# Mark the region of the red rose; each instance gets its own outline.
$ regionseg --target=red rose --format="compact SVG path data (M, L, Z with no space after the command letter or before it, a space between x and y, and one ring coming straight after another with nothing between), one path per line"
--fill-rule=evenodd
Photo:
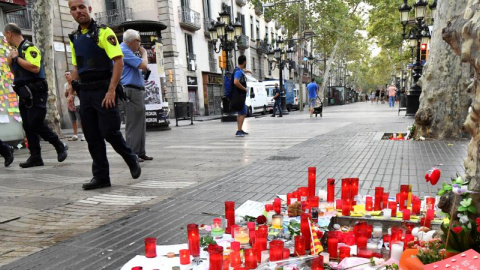
M456 234L460 234L458 233L462 232L463 228L458 226L459 227L456 227L452 228L452 232L453 230Z
M263 215L261 215L257 217L256 222L257 224L262 225L260 224L265 224L267 222L267 218Z
M476 219L476 223L479 227L480 226L480 217Z
M480 224L477 228L477 230L480 234Z

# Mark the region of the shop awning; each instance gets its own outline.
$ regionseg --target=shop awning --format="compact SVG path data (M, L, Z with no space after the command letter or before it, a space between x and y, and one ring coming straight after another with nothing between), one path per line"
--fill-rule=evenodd
M0 2L11 4L17 5L26 6L27 3L26 0L0 0Z

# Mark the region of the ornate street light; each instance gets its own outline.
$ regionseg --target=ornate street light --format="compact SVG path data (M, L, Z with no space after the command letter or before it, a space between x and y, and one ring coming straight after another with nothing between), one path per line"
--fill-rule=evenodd
M418 20L422 20L424 19L426 15L426 11L428 4L426 1L422 0L417 0L417 2L413 5L415 10L415 18Z

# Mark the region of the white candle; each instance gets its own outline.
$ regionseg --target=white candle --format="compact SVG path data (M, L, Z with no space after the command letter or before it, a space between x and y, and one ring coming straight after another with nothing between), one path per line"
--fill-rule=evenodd
M273 211L269 211L267 214L267 223L269 224L273 223L272 222L273 215L274 215L277 213Z
M323 256L323 262L325 263L329 263L329 253L327 252L323 252L319 254L322 256Z
M403 245L400 243L393 243L391 249L391 258L396 259L398 261L399 261L403 252Z
M325 190L319 190L318 195L320 201L327 201L327 191Z
M388 219L387 220L391 219L391 214L392 210L390 209L383 209L383 213L384 219Z
M380 226L374 226L373 229L373 237L378 238L379 238L383 237L383 228Z
M261 263L264 263L269 261L269 250L265 250L261 252Z
M367 245L367 250L371 251L376 252L378 251L378 247L377 243L373 242L368 242Z

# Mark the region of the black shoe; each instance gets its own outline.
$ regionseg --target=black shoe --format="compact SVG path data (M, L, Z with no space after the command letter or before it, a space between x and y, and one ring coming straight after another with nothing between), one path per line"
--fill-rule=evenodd
M14 159L14 154L13 156L14 150L14 148L12 146L8 145L9 150L8 148L9 155L3 158L5 158L4 164L6 168L7 167L12 163Z
M246 132L242 130L241 129L242 134L247 135L248 135L250 134Z
M143 155L139 155L138 157L143 160L153 160L153 157L150 157L145 154Z
M279 117L283 117L281 114Z
M44 164L42 158L38 156L31 156L25 161L27 162L21 163L19 165L20 167L25 168L40 166L44 166Z
M275 117L275 115L271 115L271 117Z
M111 187L111 184L109 180L99 180L94 177L94 179L93 177L89 183L88 183L83 184L82 187L84 190L89 190L96 189L100 188Z
M67 151L68 149L68 145L61 141L59 145L55 147L57 152L57 158L58 162L62 162L66 159L68 155Z
M131 175L133 179L136 179L140 177L141 173L141 169L138 159L135 161L135 165L131 167L130 168Z

